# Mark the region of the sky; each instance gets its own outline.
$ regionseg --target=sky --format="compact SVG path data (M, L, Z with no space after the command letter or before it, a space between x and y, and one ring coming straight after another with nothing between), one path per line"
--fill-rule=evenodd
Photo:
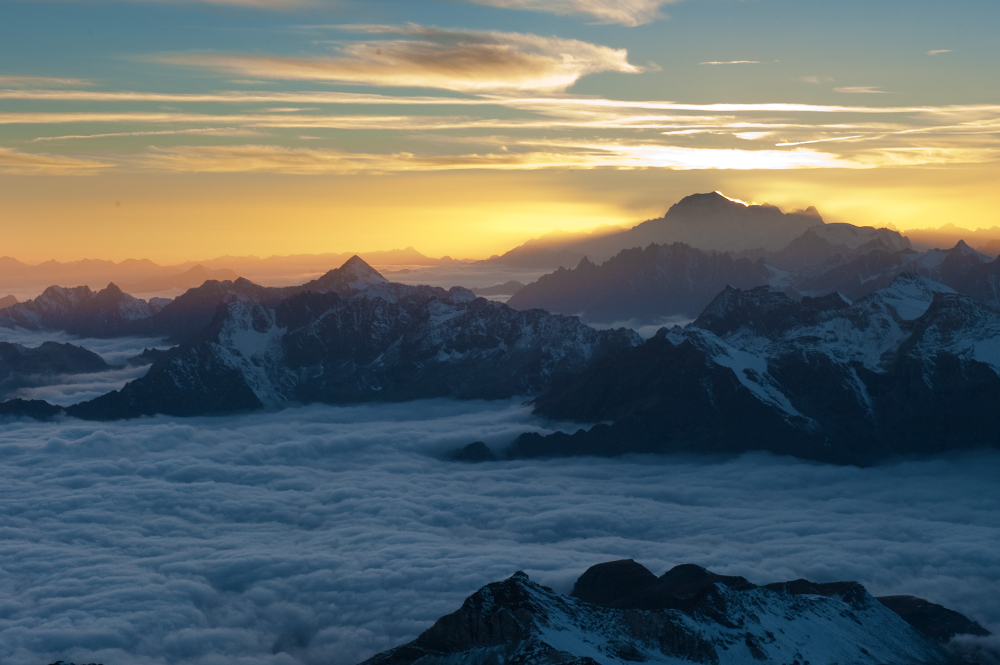
M481 259L553 230L587 230L603 224L631 225L658 216L686 194L717 190L735 198L793 208L816 205L828 221L913 228L953 223L970 228L1000 225L994 202L1000 191L1000 4L985 0L837 0L146 0L0 0L0 222L6 254L24 261L147 258L163 263L219 256L366 251L413 246L428 255Z

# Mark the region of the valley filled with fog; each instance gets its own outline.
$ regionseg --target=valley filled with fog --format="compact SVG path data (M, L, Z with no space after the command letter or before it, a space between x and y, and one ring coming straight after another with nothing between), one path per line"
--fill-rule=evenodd
M54 661L156 663L324 663L348 665L412 639L482 585L520 571L564 593L588 565L632 557L657 573L686 561L761 583L803 577L817 581L858 580L874 594L915 594L959 611L995 631L1000 625L994 582L1000 575L1000 499L994 482L1000 451L977 451L865 468L825 465L765 454L725 457L655 456L463 463L446 460L448 451L479 439L498 449L524 431L545 432L555 426L530 416L530 408L516 400L494 402L437 400L353 407L311 406L226 418L149 418L113 423L11 421L0 435L0 590L0 662L17 665Z

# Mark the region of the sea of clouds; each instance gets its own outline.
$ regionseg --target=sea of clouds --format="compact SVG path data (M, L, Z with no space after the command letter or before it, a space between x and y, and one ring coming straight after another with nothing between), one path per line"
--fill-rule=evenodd
M470 464L447 461L445 451L478 439L498 448L525 430L548 431L518 400L491 403L438 400L394 405L343 407L313 406L227 418L180 419L160 417L117 423L11 421L0 428L0 664L41 665L59 660L110 664L353 665L382 650L409 641L481 586L519 571L566 593L577 576L593 563L631 557L658 573L686 561L762 583L804 577L817 581L858 580L876 594L915 594L961 611L993 630L1000 628L1000 487L1000 451L982 451L922 460L900 460L872 468L836 467L758 453L736 457L640 456L612 460L591 458Z
M127 383L145 375L150 366L132 367L125 366L128 360L140 354L147 348L165 349L171 347L164 339L145 337L122 337L110 339L83 338L61 332L41 331L32 331L19 328L0 328L0 342L8 342L34 348L47 341L72 344L89 350L99 355L112 367L102 372L67 375L43 375L30 377L29 385L23 385L8 394L0 395L0 400L18 398L30 400L44 400L62 407L90 400L114 390L119 390Z

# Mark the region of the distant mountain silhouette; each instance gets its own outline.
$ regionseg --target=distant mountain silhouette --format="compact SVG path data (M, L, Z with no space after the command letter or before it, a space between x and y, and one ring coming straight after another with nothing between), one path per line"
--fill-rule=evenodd
M85 285L93 289L113 282L127 292L144 293L197 286L207 279L232 280L241 275L260 281L277 280L287 284L289 278L326 273L331 265L339 265L355 254L348 252L342 253L261 257L249 256L224 256L198 262L194 261L171 266L164 266L145 259L130 259L120 262L90 259L67 262L49 261L36 265L29 265L10 257L0 257L0 290L42 288L55 284L71 287ZM437 259L427 257L411 247L403 249L365 253L360 255L376 265L403 265L430 266L455 264L455 260L447 256Z
M9 296L0 297L0 310L14 305L18 303L18 299L12 295L7 295Z
M506 303L516 309L542 308L552 312L580 316L584 321L608 323L627 320L650 321L677 315L695 317L727 284L749 289L766 283L771 274L763 262L752 262L746 258L734 259L728 254L708 253L680 243L669 245L650 245L644 249L627 249L599 266L584 257L574 270L561 269L542 277L517 292Z
M706 252L681 243L624 250L599 266L585 257L574 270L559 269L520 289L507 303L518 309L542 308L554 313L578 315L587 322L604 324L627 321L652 324L673 317L694 317L727 285L745 289L767 284L797 299L837 292L854 301L891 284L902 272L917 273L978 299L992 308L1000 309L1000 264L960 242L950 250L913 251L907 238L892 230L839 224L812 226L779 251L745 251L733 258L729 253Z
M211 269L199 264L181 273L147 280L139 283L130 289L134 293L151 293L179 289L188 289L196 287L209 280L221 281L238 279L239 275L229 268Z
M471 290L478 296L511 296L523 289L525 285L519 281L511 280L507 282L488 287L472 288Z
M772 205L746 205L715 192L688 196L670 208L664 217L644 222L628 230L558 243L527 243L489 261L522 267L541 268L577 265L584 256L595 262L600 263L624 250L656 244L684 243L704 251L741 251L757 248L767 251L779 250L808 229L824 222L815 208L787 213Z

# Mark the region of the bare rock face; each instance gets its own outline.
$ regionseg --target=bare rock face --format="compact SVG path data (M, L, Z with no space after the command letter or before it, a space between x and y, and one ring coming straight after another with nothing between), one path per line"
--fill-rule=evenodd
M364 665L479 665L620 664L641 662L668 663L732 664L833 662L865 664L959 664L963 660L892 609L892 600L880 602L856 582L817 584L801 580L758 587L741 577L721 576L691 564L679 566L658 577L633 560L594 565L579 578L570 597L532 582L524 572L486 586L468 598L459 610L442 618L414 641L370 658Z

